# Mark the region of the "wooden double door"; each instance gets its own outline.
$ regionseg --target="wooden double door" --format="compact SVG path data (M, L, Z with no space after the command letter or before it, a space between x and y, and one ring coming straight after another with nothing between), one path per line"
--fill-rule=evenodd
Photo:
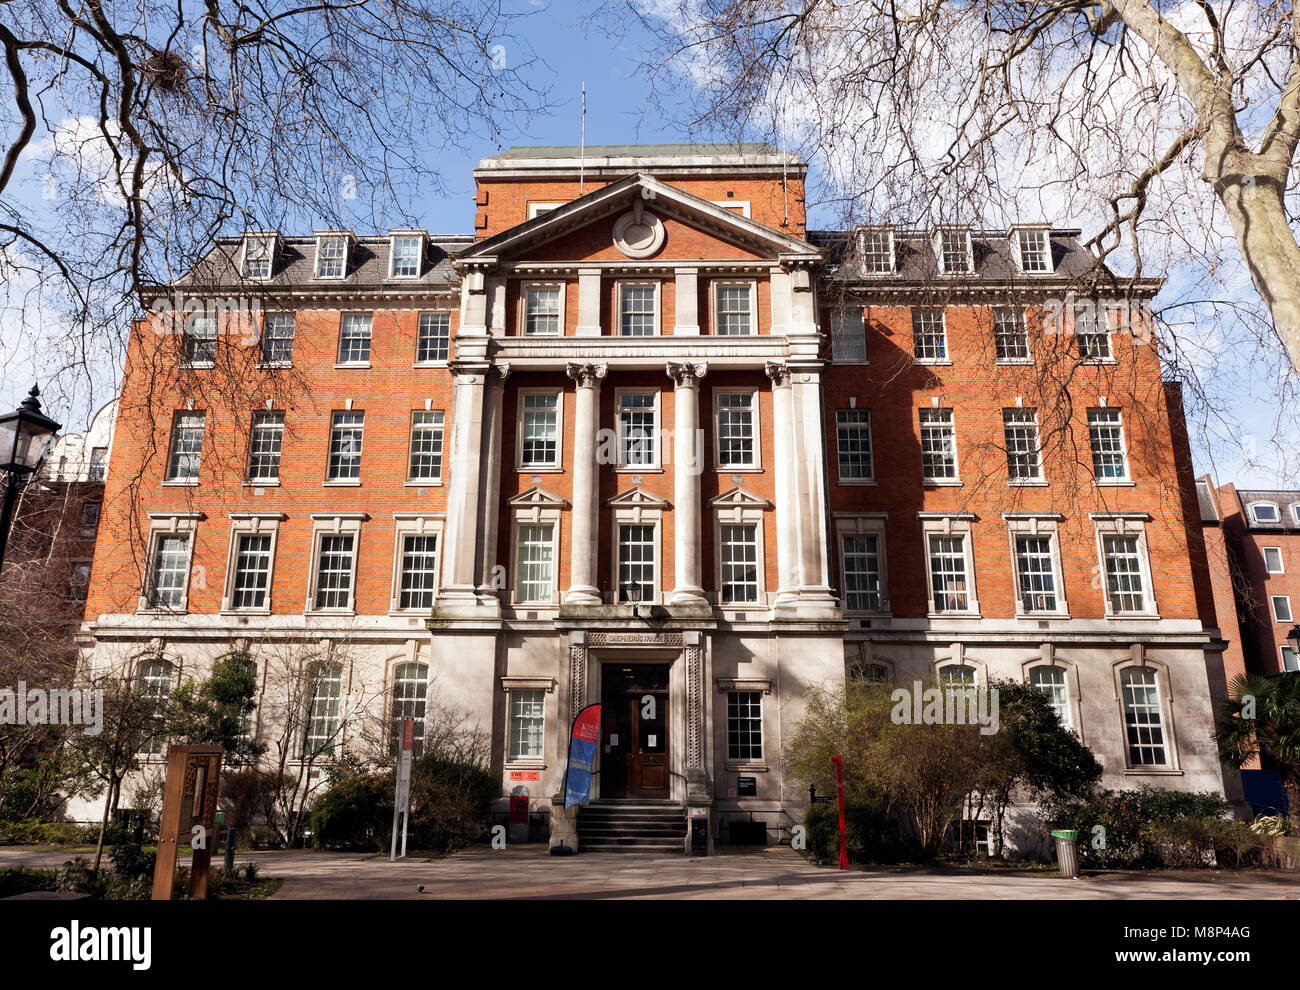
M669 740L670 722L669 699L669 664L609 664L602 667L602 756L600 774L600 793L603 798L631 798L664 799L669 797Z

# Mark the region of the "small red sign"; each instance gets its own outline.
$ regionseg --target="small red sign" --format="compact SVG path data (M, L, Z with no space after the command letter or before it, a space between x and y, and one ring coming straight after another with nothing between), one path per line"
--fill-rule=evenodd
M413 750L413 742L414 720L409 718L403 719L403 727L402 750Z
M540 771L510 771L509 776L509 780L514 781L538 781L540 778Z

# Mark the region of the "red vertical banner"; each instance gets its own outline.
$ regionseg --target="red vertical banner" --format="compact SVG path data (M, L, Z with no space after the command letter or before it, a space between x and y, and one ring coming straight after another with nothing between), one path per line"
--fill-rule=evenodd
M842 756L838 754L833 758L836 768L840 850L839 859L839 870L846 870L850 868L847 854L845 812L842 766Z

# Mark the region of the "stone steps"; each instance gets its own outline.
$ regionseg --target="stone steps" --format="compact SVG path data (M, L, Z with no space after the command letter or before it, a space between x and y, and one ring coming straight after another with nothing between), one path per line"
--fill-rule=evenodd
M594 852L642 852L660 854L682 853L687 832L683 807L670 801L594 801L579 810L578 823L579 849Z

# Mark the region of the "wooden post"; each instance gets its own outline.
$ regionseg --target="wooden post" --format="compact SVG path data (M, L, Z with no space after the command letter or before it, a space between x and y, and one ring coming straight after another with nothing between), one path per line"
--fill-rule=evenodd
M194 842L196 825L202 828L200 846L194 848L191 864L190 896L197 899L206 899L211 858L211 846L216 837L215 820L222 752L220 746L170 746L168 753L168 765L152 895L153 900L171 900L180 845Z

